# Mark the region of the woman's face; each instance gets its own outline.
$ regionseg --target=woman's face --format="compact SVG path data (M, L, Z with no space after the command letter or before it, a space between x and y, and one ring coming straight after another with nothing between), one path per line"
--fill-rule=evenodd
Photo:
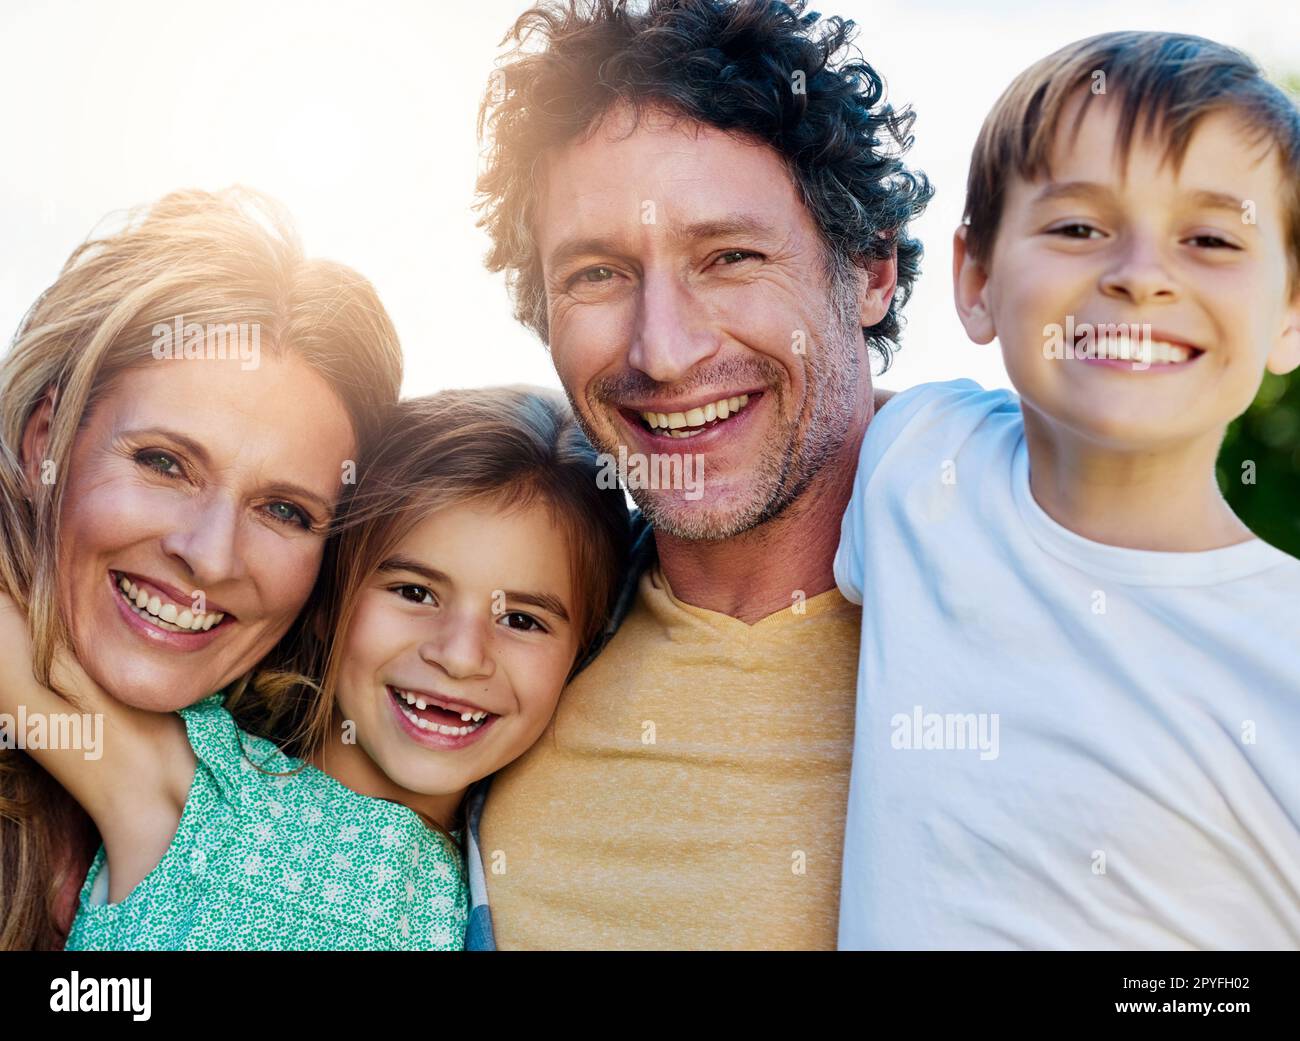
M243 674L268 653L302 609L319 571L327 525L342 487L343 462L355 456L353 427L342 403L321 376L295 357L273 358L264 353L257 368L245 369L239 360L160 360L127 372L106 391L76 435L67 474L61 513L59 594L79 660L92 679L117 700L146 710L169 711L194 703Z

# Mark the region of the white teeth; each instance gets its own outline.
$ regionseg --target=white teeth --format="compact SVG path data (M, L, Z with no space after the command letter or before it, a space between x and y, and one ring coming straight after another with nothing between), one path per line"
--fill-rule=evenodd
M465 736L479 729L487 715L486 712L462 715L462 721L469 717L473 720L470 725L459 727L453 727L434 723L421 717L399 705L399 709L407 719L422 730L439 733L446 736ZM405 697L409 697L405 692L397 691Z
M1193 351L1186 347L1164 341L1135 339L1128 335L1120 334L1115 336L1098 338L1092 357L1099 359L1140 362L1150 364L1180 364L1193 358Z
M164 604L158 596L152 596L121 575L118 580L118 586L128 604L136 614L146 618L153 624L168 631L183 632L207 631L224 618L224 614L219 612L195 613L188 609L179 609L171 602Z
M651 429L667 431L670 436L687 437L699 432L708 423L724 420L735 414L747 405L749 400L748 394L718 400L701 407L693 408L685 412L666 413L642 411L640 415Z

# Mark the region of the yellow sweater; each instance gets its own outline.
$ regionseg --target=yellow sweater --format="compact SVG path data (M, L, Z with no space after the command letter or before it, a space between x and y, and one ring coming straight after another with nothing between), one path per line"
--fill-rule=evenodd
M483 813L480 838L496 940L499 948L834 949L836 941L842 846L852 747L860 610L833 589L749 625L727 615L688 605L675 598L657 566L642 575L636 602L613 640L563 693L556 716L533 748L494 779Z

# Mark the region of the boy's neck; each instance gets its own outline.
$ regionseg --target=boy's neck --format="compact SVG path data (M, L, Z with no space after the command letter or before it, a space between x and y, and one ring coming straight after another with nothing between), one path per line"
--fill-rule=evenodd
M1131 549L1174 552L1208 551L1248 541L1255 537L1222 498L1215 476L1215 465L1222 439L1222 430L1167 449L1124 452L1096 445L1074 436L1027 405L1023 407L1030 464L1030 488L1036 502L1052 519L1077 535L1099 543Z
M427 795L410 791L394 783L358 744L328 738L324 746L309 757L311 764L357 794L399 803L430 818L447 830L451 830L458 810L466 792ZM332 726L331 734L340 734L340 726Z

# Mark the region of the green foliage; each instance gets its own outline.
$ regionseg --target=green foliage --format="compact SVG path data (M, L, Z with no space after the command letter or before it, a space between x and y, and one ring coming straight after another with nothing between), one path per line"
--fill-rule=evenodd
M1284 377L1267 374L1256 398L1247 412L1230 426L1217 464L1220 488L1235 511L1258 536L1296 557L1300 557L1300 369ZM1300 73L1282 78L1283 87L1300 97Z

